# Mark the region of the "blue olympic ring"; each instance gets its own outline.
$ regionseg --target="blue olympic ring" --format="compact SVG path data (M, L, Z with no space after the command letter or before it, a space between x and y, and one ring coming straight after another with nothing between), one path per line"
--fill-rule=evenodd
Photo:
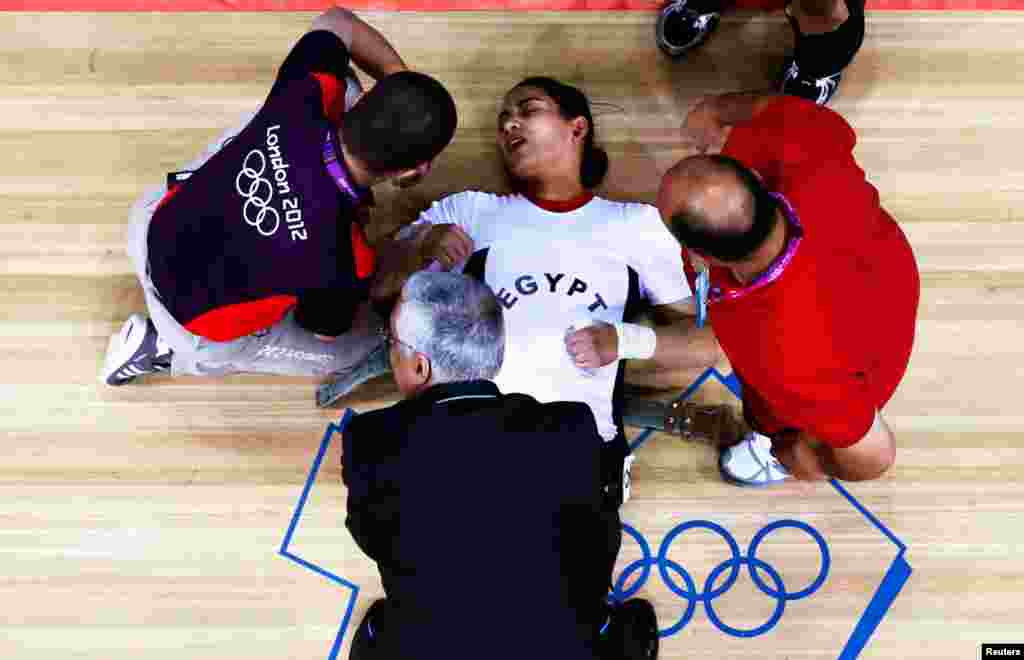
M649 577L653 566L657 565L662 580L673 593L687 601L687 606L677 623L659 632L660 637L671 636L686 626L693 617L698 602L703 602L710 621L724 633L738 637L753 637L769 632L781 619L787 602L805 598L816 592L827 579L831 561L829 549L822 535L806 523L795 520L780 520L767 525L757 532L748 547L746 556L742 555L735 539L726 529L714 522L703 520L694 520L675 526L663 540L656 558L643 535L623 522L622 530L638 542L643 557L628 564L614 583L612 598L620 602L628 599L640 590ZM757 550L768 534L780 528L794 528L809 534L818 546L821 557L821 567L816 578L808 587L792 593L787 592L781 576L771 565L756 557ZM779 601L767 622L752 629L738 629L725 624L714 609L712 602L731 588L737 580L742 565L746 565L755 586L764 594ZM731 557L715 567L706 578L702 592L698 592L694 580L684 568L668 557L670 546L678 536L691 529L707 529L720 535L729 546ZM760 576L759 571L765 571L775 586L771 588ZM722 585L715 588L719 578L728 569L729 573ZM638 570L641 575L627 588L627 583ZM681 587L671 573L680 576L686 587Z

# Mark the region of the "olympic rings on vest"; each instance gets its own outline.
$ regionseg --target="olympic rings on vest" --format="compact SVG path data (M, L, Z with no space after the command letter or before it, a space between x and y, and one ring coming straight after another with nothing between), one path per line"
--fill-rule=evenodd
M623 532L635 539L641 549L642 558L629 563L614 582L612 598L621 602L631 597L641 589L649 577L653 567L657 566L661 579L674 594L687 601L687 606L677 623L659 632L660 637L671 636L685 627L693 617L698 602L704 603L709 620L724 633L738 637L753 637L769 632L781 619L787 602L805 598L816 592L827 579L831 561L829 549L822 535L808 524L797 520L788 519L770 523L757 532L748 547L746 555L742 555L735 539L726 529L714 522L703 520L688 521L673 528L663 540L656 557L642 534L628 524L622 523ZM757 550L769 533L782 528L798 529L810 535L817 545L821 556L821 567L815 580L807 587L795 592L788 592L781 576L776 569L756 556ZM711 603L731 588L739 577L740 567L746 565L754 585L763 593L777 601L775 609L767 622L752 629L735 628L723 622ZM730 557L713 568L705 580L702 591L698 592L694 580L682 566L668 558L670 546L677 537L691 529L707 529L721 536L729 547ZM761 577L760 570L767 574L774 586L769 586ZM629 587L624 586L637 571L641 574ZM720 586L714 587L727 570L728 574ZM673 574L683 581L682 587Z
M263 236L268 237L274 235L280 226L280 215L276 208L270 205L274 194L274 189L270 180L262 176L266 169L267 163L266 157L259 149L253 149L246 156L243 162L242 168L236 176L236 191L245 201L242 211L243 218L246 224L255 228ZM264 228L264 220L270 215L269 228ZM255 162L254 156L258 158L258 168L254 166ZM255 209L254 215L251 209Z

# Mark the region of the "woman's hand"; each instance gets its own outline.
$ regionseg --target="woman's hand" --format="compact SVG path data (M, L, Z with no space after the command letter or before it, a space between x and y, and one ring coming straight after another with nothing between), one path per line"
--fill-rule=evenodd
M618 356L618 335L614 326L597 320L594 324L568 333L565 339L566 350L576 366L580 368L593 369L605 366L617 360Z

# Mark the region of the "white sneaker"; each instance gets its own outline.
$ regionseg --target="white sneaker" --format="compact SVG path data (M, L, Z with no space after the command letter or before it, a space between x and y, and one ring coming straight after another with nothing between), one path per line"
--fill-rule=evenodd
M170 348L159 336L151 320L140 314L133 314L123 325L120 331L109 339L101 380L110 386L119 386L130 382L138 376L170 370L172 352Z
M842 71L819 78L810 77L801 72L800 68L794 58L790 57L786 59L779 84L779 91L784 94L803 98L814 102L821 107L828 104L837 92L842 76Z
M720 471L726 480L739 486L767 486L783 482L791 478L791 473L770 453L771 441L767 436L754 432L749 432L739 444L722 450L719 463Z

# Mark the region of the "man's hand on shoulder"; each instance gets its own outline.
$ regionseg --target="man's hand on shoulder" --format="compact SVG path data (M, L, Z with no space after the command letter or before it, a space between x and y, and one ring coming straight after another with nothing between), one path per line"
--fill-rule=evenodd
M311 30L327 30L337 35L345 45L349 52L353 63L376 80L407 69L405 63L387 39L378 31L347 9L340 7L332 7L316 18L311 25Z
M424 234L419 245L419 253L427 264L436 259L444 270L449 270L459 263L467 259L473 253L474 243L472 238L458 225L451 223L434 225Z

